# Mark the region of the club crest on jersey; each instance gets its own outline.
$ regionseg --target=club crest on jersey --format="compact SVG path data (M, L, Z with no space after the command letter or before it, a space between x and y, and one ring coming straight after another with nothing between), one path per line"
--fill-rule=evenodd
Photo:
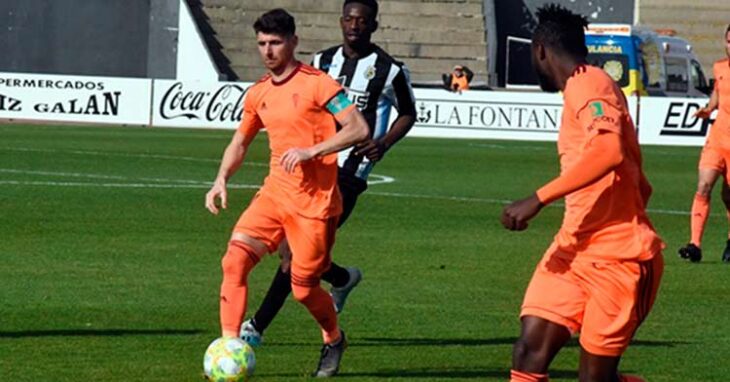
M375 77L376 73L375 67L373 66L369 66L364 73L364 75L367 80L371 80Z
M591 103L590 106L592 110L592 116L595 117L601 117L605 115L602 103L598 101Z

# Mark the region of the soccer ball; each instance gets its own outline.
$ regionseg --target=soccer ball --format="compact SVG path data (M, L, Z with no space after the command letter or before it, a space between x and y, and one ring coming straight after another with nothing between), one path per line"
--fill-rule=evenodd
M214 382L243 382L248 381L249 377L253 374L255 366L255 356L252 347L245 342L238 338L226 337L222 337L213 341L207 349L204 358L204 373L207 380Z

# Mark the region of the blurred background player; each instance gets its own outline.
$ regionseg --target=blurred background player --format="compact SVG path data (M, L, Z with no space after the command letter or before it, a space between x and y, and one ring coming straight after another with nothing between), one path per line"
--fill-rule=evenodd
M450 74L442 74L442 78L445 88L450 91L460 93L465 90L469 90L469 84L473 78L474 74L468 67L461 65L456 65Z
M690 222L691 235L689 243L678 251L680 256L693 262L698 262L702 259L701 242L705 226L710 210L710 199L712 190L717 180L721 175L724 179L723 190L723 199L728 217L730 222L730 189L727 184L730 180L730 25L725 30L724 39L727 58L718 61L714 64L713 69L715 84L710 100L707 106L697 111L695 117L709 119L714 110L719 110L703 149L699 163L699 179L697 189L691 209ZM722 261L730 263L730 231L725 249L722 255Z
M340 21L344 43L319 52L314 56L313 65L325 72L344 86L349 98L361 111L370 129L369 138L351 149L341 151L339 155L338 185L343 198L343 212L339 219L338 227L343 225L354 208L359 195L367 189L367 179L373 167L395 143L405 136L414 124L416 115L415 102L407 70L404 64L397 61L371 41L371 36L377 29L378 3L374 0L345 0ZM280 250L282 261L261 306L252 319L245 321L240 336L255 347L261 342L261 337L284 303L291 290L287 258L291 255L286 245L281 245ZM338 313L343 309L348 294L359 282L362 276L358 268L344 268L332 262L332 267L322 275L322 279L332 284L331 294ZM392 106L396 108L398 116L389 127L389 118Z
M587 65L584 30L588 20L552 3L537 11L539 22L532 39L533 63L542 89L551 92L563 91L564 105L558 141L561 174L527 198L505 206L501 219L503 225L510 230L525 230L530 220L546 205L565 196L565 211L563 223L553 242L538 265L526 291L521 312L521 334L514 346L511 382L548 381L548 368L553 358L575 333L580 332L581 351L579 381L638 381L642 379L618 375L618 365L635 332L652 308L663 270L662 243L644 212L652 190L642 171L640 149L624 95L610 76L598 68Z
M248 90L244 105L243 120L224 153L216 180L206 196L206 206L214 215L219 212L216 202L219 198L223 209L227 207L226 182L241 165L248 147L260 129L266 128L271 150L270 171L263 185L235 225L227 251L222 260L223 276L220 297L220 318L223 337L237 337L246 310L247 276L265 254L276 250L282 239L286 236L293 251L291 262L291 287L295 298L305 306L321 327L324 343L315 376L326 377L336 374L346 345L345 334L339 328L331 298L320 286L320 276L330 265L330 251L334 241L337 220L342 210L341 197L337 188L337 158L334 153L366 138L369 131L362 115L348 99L340 85L320 71L297 61L293 54L298 43L293 17L280 8L261 15L254 24L259 52L268 73ZM342 127L337 132L336 122Z

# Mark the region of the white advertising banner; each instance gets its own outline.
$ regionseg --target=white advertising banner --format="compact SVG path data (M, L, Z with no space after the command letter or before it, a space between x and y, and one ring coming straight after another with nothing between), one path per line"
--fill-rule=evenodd
M516 92L468 91L459 94L440 89L414 89L416 99L417 121L409 136L426 137L501 139L518 140L556 141L562 109L562 97L558 94Z
M150 125L151 88L152 80L103 77L8 73L0 72L0 119L40 120L47 121L141 125Z
M239 82L186 82L171 80L155 80L154 85L152 126L233 129L237 128L242 116L243 98L248 88L252 84Z
M695 112L707 104L708 99L698 98L681 98L647 97L640 100L639 140L641 144L695 146L703 146L712 122L694 117Z

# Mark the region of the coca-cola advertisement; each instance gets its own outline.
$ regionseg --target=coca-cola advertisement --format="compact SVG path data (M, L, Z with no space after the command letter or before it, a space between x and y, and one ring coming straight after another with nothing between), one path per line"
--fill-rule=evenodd
M92 123L102 123L128 125L150 125L150 112L152 80L104 77L11 73L0 73L0 119Z
M211 83L195 82L187 82L171 80L155 80L154 84L153 111L153 126L235 129L241 121L242 115L243 99L251 83L227 82L215 82Z

